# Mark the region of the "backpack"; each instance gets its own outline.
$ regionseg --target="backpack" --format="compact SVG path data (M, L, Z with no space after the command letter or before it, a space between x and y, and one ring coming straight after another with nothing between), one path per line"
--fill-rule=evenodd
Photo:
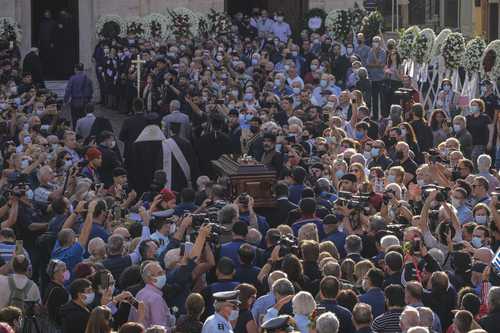
M25 310L25 302L28 293L31 289L33 285L32 281L28 279L26 285L21 289L17 288L16 284L15 284L13 276L8 276L8 282L11 293L10 294L8 305L18 307L24 314Z

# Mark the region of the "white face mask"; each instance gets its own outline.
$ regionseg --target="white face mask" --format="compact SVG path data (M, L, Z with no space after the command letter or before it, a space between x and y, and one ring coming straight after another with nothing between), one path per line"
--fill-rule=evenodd
M176 225L175 223L171 223L170 225L169 232L170 235L174 235L176 231Z
M110 148L112 148L113 149L116 145L116 141L113 140L110 144Z
M95 293L93 292L89 293L85 293L85 298L84 303L87 305L91 304L94 300L95 296Z
M231 312L228 319L229 321L233 321L237 320L239 315L239 311L237 310L231 310Z

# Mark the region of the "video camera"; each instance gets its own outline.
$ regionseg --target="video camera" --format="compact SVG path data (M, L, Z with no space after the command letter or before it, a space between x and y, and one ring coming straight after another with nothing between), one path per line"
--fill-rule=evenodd
M218 223L218 215L216 209L209 209L208 213L190 214L192 218L192 222L191 226L193 230L190 236L190 240L194 241L198 235L200 229L202 225L207 225L207 224L211 226L211 230L210 234L207 238L207 242L211 243L215 245L220 244L220 237L222 233L228 231Z
M403 103L409 102L413 100L413 90L411 89L401 87L394 92L394 95L398 97Z
M369 194L363 193L360 195L354 195L350 192L342 191L338 191L338 199L334 203L342 206L346 206L348 209L359 210L357 211L365 210L369 209Z
M432 185L428 185L422 186L422 199L425 201L429 195L429 194L435 190L439 191L438 192L436 196L436 201L440 202L444 202L448 200L450 188L447 188L430 184Z
M292 235L281 235L276 244L280 246L279 257L283 257L289 254L293 253L297 253L298 249L298 242L296 238Z

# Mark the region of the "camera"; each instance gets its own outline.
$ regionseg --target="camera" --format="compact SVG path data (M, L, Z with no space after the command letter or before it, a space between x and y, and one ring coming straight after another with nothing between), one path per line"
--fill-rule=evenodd
M298 250L298 243L296 238L292 235L281 235L276 244L280 246L279 257L283 257L287 255L287 254L294 253Z
M394 93L394 95L398 97L402 102L408 102L412 100L413 99L412 94L413 93L412 89L404 88L398 88Z
M383 194L383 201L386 206L388 205L389 201L395 197L395 191L391 189L387 189Z
M363 193L359 195L353 195L352 193L343 191L338 191L338 198L335 203L343 206L347 206L348 209L359 210L369 209L369 194L365 194Z
M242 205L244 206L248 206L249 202L249 195L246 193L241 193L238 198L238 202Z
M436 196L436 201L440 202L444 202L448 200L450 188L447 188L435 185L427 185L422 187L422 197L424 201L426 200L430 193L434 191L435 190L439 191L438 192Z
M455 167L451 172L451 180L455 182L456 180L457 182L457 180L462 178L460 173L459 169Z

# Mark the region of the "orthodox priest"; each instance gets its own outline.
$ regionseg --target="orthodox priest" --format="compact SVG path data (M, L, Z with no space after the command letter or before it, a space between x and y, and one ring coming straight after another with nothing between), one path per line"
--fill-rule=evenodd
M189 142L179 136L180 128L180 124L176 123L172 123L169 130L170 138L167 139L158 125L149 125L145 127L133 145L130 160L130 165L129 176L133 187L140 194L149 190L155 170L164 170L167 176L167 183L166 187L176 192L180 192L183 188L192 186L192 180L195 180L198 175L198 162L193 148Z

